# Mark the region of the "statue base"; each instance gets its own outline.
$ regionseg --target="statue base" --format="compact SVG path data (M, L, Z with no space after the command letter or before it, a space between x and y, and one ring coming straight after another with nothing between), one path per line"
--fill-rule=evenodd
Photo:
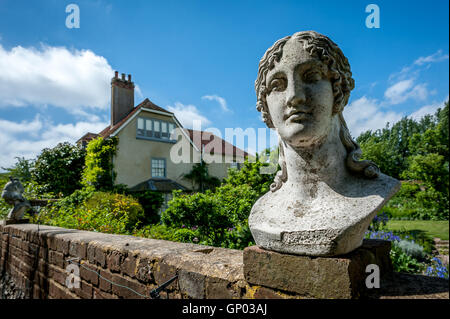
M362 246L355 250L345 255L330 257L316 257L295 255L266 250L258 246L252 246L244 249L244 276L248 283L255 285L260 285L309 298L332 299L354 299L362 297L377 288L370 289L366 287L366 278L373 273L373 270L366 272L367 265L374 264L378 266L381 278L393 272L390 256L391 243L389 241L364 239Z

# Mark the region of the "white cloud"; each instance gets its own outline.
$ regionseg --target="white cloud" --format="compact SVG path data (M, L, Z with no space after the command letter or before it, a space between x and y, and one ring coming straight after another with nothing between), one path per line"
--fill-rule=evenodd
M166 107L169 111L174 113L176 117L181 123L184 127L189 128L193 128L194 121L199 121L202 127L205 127L211 124L211 121L207 119L207 118L200 114L199 110L193 105L185 105L177 101L174 106L170 106L170 105Z
M409 79L407 80L403 80L398 82L391 86L385 91L384 95L387 100L388 104L394 105L402 103L409 99L424 100L428 97L428 91L424 83L413 86L414 84L414 79Z
M412 113L409 117L415 120L419 120L424 116L428 114L434 114L437 110L438 108L442 108L444 107L444 103L448 101L449 100L449 96L447 94L447 96L443 101L439 102L434 102L434 103L423 106L419 109Z
M54 124L48 120L43 120L38 114L32 121L26 121L16 122L3 119L0 118L0 149L3 149L0 153L0 167L11 167L16 161L15 157L24 157L27 159L34 159L45 148L52 148L61 142L66 142L74 143L87 132L91 132L98 133L109 124L105 122L81 122L65 124Z
M143 99L143 95L141 90L139 86L136 83L135 85L135 92L139 99Z
M443 61L449 59L449 55L447 54L443 54L443 52L442 50L438 50L437 52L429 56L423 57L419 57L416 61L415 59L414 64L418 65L422 65L428 63L433 63Z
M97 55L89 50L70 50L64 47L54 47L43 45L39 48L26 48L18 46L6 51L0 44L0 107L13 106L18 107L28 105L38 106L47 105L52 105L63 108L73 114L82 109L105 109L109 106L110 92L110 80L113 74L113 70L104 57Z
M357 137L363 132L367 130L374 130L384 128L387 123L394 123L398 121L402 118L403 114L390 111L383 111L380 106L379 102L375 99L371 99L364 96L361 98L354 101L345 107L343 114L350 132L353 137Z
M217 95L206 95L202 97L202 99L213 100L217 101L220 105L223 111L230 111L230 109L228 108L226 100L224 98Z

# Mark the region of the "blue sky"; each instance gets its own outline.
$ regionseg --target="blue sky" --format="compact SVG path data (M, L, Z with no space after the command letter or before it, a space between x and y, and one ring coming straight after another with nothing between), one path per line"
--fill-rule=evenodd
M383 128L388 121L395 122L403 116L419 117L427 113L432 113L448 99L449 71L449 31L448 1L441 0L419 1L141 1L70 1L52 0L34 1L0 0L0 148L0 167L12 166L15 156L34 157L45 147L52 147L62 141L74 142L87 131L98 132L109 124L110 81L114 70L131 74L136 85L135 100L137 104L147 97L159 106L173 111L185 126L190 127L193 119L203 119L202 128L215 127L225 133L225 128L265 128L255 107L254 85L258 63L267 48L280 38L304 30L315 30L328 36L339 45L350 62L356 85L344 114L353 137L367 129ZM66 28L66 6L71 3L77 4L80 10L80 29ZM374 2L380 9L380 28L367 29L365 7Z

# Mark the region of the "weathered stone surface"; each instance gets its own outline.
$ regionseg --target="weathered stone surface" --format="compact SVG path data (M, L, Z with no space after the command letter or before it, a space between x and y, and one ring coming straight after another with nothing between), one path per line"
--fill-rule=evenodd
M381 173L375 163L359 160L361 151L357 143L353 141L343 116L343 111L354 85L348 61L336 44L326 37L313 31L304 31L279 40L269 49L261 60L255 85L258 100L257 107L267 125L277 131L279 138L279 162L281 169L277 174L269 192L262 196L253 206L248 220L250 229L257 245L270 250L300 255L319 256L335 256L348 253L361 246L364 234L374 216L400 187L399 181Z
M176 280L161 294L162 298L199 298L306 298L308 297L281 287L274 288L247 282L244 276L243 251L126 236L106 234L41 225L38 232L38 225L26 224L5 226L0 225L0 271L0 294L7 298L30 298L34 296L40 298L137 298L136 294L125 288L114 285L109 282L125 285L149 297L149 292L175 275L179 275L181 280ZM380 290L373 291L369 298L448 298L448 280L440 280L423 276L405 276L396 273L392 278L382 278ZM96 284L96 279L83 272L82 277L82 289L69 289L65 286L67 259L61 268L56 261L63 254L56 250L56 242L53 250L48 246L49 237L69 242L85 243L86 247L91 247L93 264L80 256L78 262L95 266L100 275ZM95 251L99 246L108 256L113 252L127 256L136 256L137 260L136 280L121 272L111 272L107 262L105 270L95 259ZM369 250L376 260L378 255L383 255L388 251L388 247L376 245ZM48 251L47 257L38 259L36 267L32 266L41 251ZM12 245L14 236L21 238L23 242L13 241L22 248ZM53 263L49 259L51 250L61 255L51 254ZM23 246L26 240L32 248ZM262 266L261 271L267 270L267 266ZM75 248L73 252L84 253ZM35 253L27 253L31 248ZM386 272L382 266L381 273ZM366 260L360 256L359 260Z
M338 257L318 257L300 256L269 251L256 246L249 247L244 250L244 274L247 281L252 284L259 285L295 293L301 296L317 298L348 299L357 298L366 293L365 280L367 276L366 267L369 263L379 265L381 275L388 275L392 270L389 257L390 242L368 240L365 245L350 254Z
M186 271L182 270L180 272L178 280L180 288L184 293L185 297L189 298L200 299L205 299L205 276L199 274Z

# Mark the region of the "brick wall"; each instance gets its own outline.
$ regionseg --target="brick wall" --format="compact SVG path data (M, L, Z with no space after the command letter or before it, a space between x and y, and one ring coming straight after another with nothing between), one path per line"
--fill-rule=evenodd
M229 298L245 299L250 298L304 298L308 296L285 291L247 283L244 276L243 251L198 245L140 238L131 236L115 235L61 228L42 225L38 228L36 224L20 224L4 226L0 223L0 298L37 298L41 299L68 298L149 298L151 290L178 274L178 278L160 296L165 299L168 293L169 299L192 298L200 299ZM437 298L448 298L448 280L438 282L426 280L412 293L406 283L417 281L411 277L406 280L402 277L399 284L391 282L392 289L404 289L412 298L428 288L428 293L438 293ZM66 268L74 257L73 263L80 263L80 287L69 289L66 285L67 273ZM398 292L377 290L377 297L395 297ZM277 271L282 274L283 269Z
M3 298L10 296L22 296L26 298L146 298L139 295L149 296L150 291L176 275L179 277L168 288L169 298L243 298L247 291L243 275L242 251L166 241L59 228L41 225L39 231L36 224L16 225L0 226L1 237L0 264L0 273ZM67 271L66 267L71 263L80 263L80 288L66 288ZM122 286L129 287L140 294L137 294ZM166 299L166 293L162 292L161 297ZM70 261L71 257L80 259Z

